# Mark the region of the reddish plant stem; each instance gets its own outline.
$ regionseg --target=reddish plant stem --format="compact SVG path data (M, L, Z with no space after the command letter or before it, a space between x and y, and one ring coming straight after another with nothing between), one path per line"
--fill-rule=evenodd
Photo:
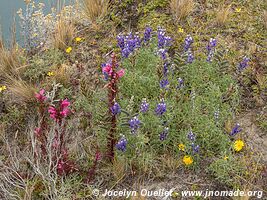
M107 154L109 161L113 162L115 153L114 154L114 149L116 141L115 139L116 127L117 120L115 114L114 116L110 108L112 108L114 105L117 94L117 86L118 76L116 72L116 65L117 63L115 54L112 54L112 72L110 82L108 87L109 89L108 97L109 115L111 116L110 121L111 126L109 131L108 138L108 145L107 143L108 152Z

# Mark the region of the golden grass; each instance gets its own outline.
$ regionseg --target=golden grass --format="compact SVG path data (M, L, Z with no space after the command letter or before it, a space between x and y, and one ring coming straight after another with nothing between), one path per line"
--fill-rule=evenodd
M217 25L222 26L226 24L229 19L230 12L231 6L229 5L230 6L225 7L227 6L221 6L218 10L216 15L215 22Z
M24 81L23 80L10 77L9 78L6 83L8 90L19 100L21 100L25 102L30 102L34 100L35 92L36 94L36 89L33 85L29 84Z
M180 20L184 19L193 11L194 7L194 0L171 0L170 3L170 8L171 12L175 18L175 19L179 21Z
M95 24L97 20L105 16L108 10L109 2L108 0L82 0L82 9L86 18L94 24Z
M75 28L74 24L70 21L66 20L67 19L63 16L60 16L60 17L56 25L55 30L54 39L54 43L53 43L55 48L59 49L64 50L70 45L74 37L75 33Z
M69 84L70 84L71 72L71 67L67 65L63 64L58 68L54 70L54 72L55 74L53 78L55 79L57 83L60 83L64 85L65 86Z
M263 20L265 28L267 29L267 11L265 9L263 12Z
M120 181L123 180L124 176L125 178L126 172L126 164L125 160L122 160L118 158L115 158L113 162L113 166L112 164L113 170L113 174L116 180L116 181Z
M14 76L18 75L18 70L21 66L20 60L19 57L20 56L18 51L14 48L8 49L5 48L1 39L0 40L0 71L1 75L5 77L8 76Z

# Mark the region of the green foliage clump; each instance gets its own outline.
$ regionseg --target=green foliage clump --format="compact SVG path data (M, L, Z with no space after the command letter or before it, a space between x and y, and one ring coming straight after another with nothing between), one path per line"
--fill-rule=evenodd
M64 54L63 52L56 49L52 49L46 51L41 54L37 54L33 56L29 63L29 66L27 66L25 71L23 75L24 75L24 77L32 82L37 82L45 77L50 70L53 69L64 62L65 58L64 59Z
M215 179L224 184L231 187L235 187L239 188L240 184L240 177L244 176L245 170L245 166L241 164L241 162L232 157L231 158L224 159L226 158L221 158L216 160L211 164L207 170L207 171L211 173L211 175L215 177Z

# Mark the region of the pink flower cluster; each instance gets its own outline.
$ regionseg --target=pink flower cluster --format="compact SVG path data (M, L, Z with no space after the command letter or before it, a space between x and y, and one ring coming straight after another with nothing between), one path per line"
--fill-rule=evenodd
M56 109L54 106L50 106L48 110L49 113L51 118L55 120L55 121L59 121L57 120L64 118L68 116L70 112L70 107L69 109L70 103L68 99L64 99L66 100L61 101L59 109Z
M45 91L46 90L42 89L39 91L40 92L35 94L36 99L40 102L43 102L48 98L44 95Z
M104 74L108 74L106 75L111 76L113 71L111 64L107 63L103 68L102 66L102 73ZM119 78L121 78L123 75L124 77L125 71L126 70L122 69L117 72L116 73Z

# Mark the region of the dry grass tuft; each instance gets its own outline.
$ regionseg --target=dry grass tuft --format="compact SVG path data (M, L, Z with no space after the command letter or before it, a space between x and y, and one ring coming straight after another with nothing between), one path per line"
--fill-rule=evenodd
M10 50L4 47L2 40L1 38L0 41L0 71L1 75L5 77L8 76L15 76L19 74L18 70L21 66L20 60L19 57L20 57L19 53L15 48L11 48Z
M70 21L66 20L67 19L63 16L61 16L57 23L55 28L54 41L54 47L58 49L65 50L71 43L74 37L75 33L75 28L74 24Z
M66 86L67 85L70 83L71 73L71 67L67 65L63 64L59 67L59 68L55 70L55 75L54 77L57 83L60 83Z
M126 164L125 160L122 160L118 158L116 158L116 160L115 158L112 166L113 168L113 174L116 180L116 181L120 181L125 177L126 173Z
M230 9L231 9L231 5L227 6L228 7L224 6L221 6L218 10L217 12L215 21L217 25L222 26L226 24L229 19Z
M170 2L170 6L171 12L175 18L175 19L179 21L180 20L184 19L193 11L194 7L194 0L171 0Z
M9 77L9 80L7 80L7 84L6 84L9 91L11 91L12 94L19 99L25 102L30 102L34 100L34 97L36 92L36 88L32 85L31 85L20 79L16 79L16 78Z
M265 9L263 12L263 20L265 28L267 29L267 11Z
M108 10L109 2L108 0L82 0L82 7L85 17L94 24L95 24L97 20L105 16Z

